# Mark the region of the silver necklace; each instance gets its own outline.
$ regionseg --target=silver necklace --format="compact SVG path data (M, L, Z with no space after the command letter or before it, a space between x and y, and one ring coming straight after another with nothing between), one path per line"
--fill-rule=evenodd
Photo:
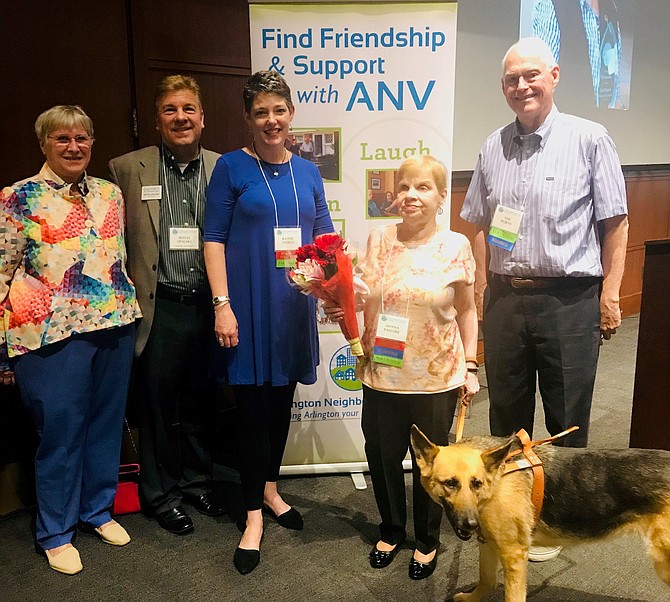
M257 150L255 146L255 141L252 142L252 147L256 156L270 171L276 178L279 174L279 169L278 164L271 164L267 162L261 157ZM282 150L284 151L281 164L283 164L286 157L286 147Z

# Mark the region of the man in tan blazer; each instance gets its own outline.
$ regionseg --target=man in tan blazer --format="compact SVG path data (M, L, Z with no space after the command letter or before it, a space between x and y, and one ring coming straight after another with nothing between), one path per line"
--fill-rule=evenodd
M226 512L211 490L212 466L205 435L214 397L214 386L208 375L209 354L212 336L212 298L207 281L202 250L202 228L204 217L206 188L219 155L200 146L204 117L198 84L192 77L176 75L166 77L159 83L156 94L156 126L161 136L161 146L147 147L110 160L109 167L111 177L122 189L126 203L126 238L128 254L127 269L137 289L137 297L144 317L137 328L135 376L139 421L141 475L140 490L143 510L156 518L160 526L176 535L193 531L193 523L181 504L185 501L203 514L216 516ZM178 423L178 434L173 426Z

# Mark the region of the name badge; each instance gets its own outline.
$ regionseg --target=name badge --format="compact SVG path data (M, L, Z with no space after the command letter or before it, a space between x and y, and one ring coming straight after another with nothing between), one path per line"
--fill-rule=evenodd
M409 318L400 316L396 316L382 313L379 317L373 351L373 361L387 365L400 368L403 366L405 345L409 323Z
M153 185L151 186L142 186L141 193L141 200L145 201L148 200L160 200L162 197L162 185Z
M296 251L301 245L302 236L300 228L274 228L274 245L276 260L276 268L295 268L297 264L296 257Z
M200 246L199 235L199 229L196 227L190 226L192 227L171 227L169 231L169 250L199 250Z
M517 240L521 222L523 215L523 211L498 205L495 211L489 230L487 241L493 245L508 251L512 250Z

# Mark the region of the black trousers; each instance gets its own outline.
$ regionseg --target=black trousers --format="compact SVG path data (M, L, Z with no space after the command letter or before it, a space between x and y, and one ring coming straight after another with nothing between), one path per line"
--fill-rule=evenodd
M400 544L405 540L407 517L404 474L402 463L410 446L411 424L415 424L437 445L447 445L458 397L458 389L438 394L397 394L378 391L363 385L362 429L365 439L365 450L377 505L381 516L380 535L382 540L391 545ZM433 502L420 484L418 468L412 451L413 492L413 517L416 542L415 546L421 553L428 554L438 547L442 508Z
M139 424L141 477L140 490L143 506L150 511L161 512L179 506L183 493L199 495L208 489L212 473L211 459L207 448L206 435L214 417L214 404L215 387L208 375L208 365L213 334L211 301L188 305L174 301L157 298L151 332L145 348L135 364L135 378Z
M532 438L534 421L536 386L538 381L544 410L547 431L553 435L574 425L580 426L578 431L560 440L557 444L575 447L587 446L591 407L600 343L599 283L593 279L570 279L569 285L550 289L515 289L495 275L489 282L489 296L484 312L485 362L490 401L490 427L492 436L509 436L523 427Z
M268 383L262 386L248 385L233 385L236 406L235 415L237 426L236 450L246 510L258 510L262 508L265 482L277 482L289 431L292 405L297 382L292 382L284 386L272 386Z

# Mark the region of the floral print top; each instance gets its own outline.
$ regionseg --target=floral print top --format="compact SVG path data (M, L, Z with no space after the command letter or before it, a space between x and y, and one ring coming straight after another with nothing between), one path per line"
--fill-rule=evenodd
M39 174L3 189L0 195L0 369L7 368L7 357L17 356L67 338L74 334L129 324L141 316L136 300L134 286L127 274L125 266L124 205L120 188L106 180L85 176L79 186L81 194L77 193L45 164Z
M364 354L357 364L356 376L366 385L376 390L395 393L436 393L451 390L464 384L466 380L465 354L458 327L454 305L455 286L474 284L475 264L468 238L440 226L431 240L423 245L398 242L396 235L397 226L393 224L370 232L365 261L359 266L363 279L371 290L364 306L364 333L362 339ZM402 367L398 368L373 361L372 354L379 316L382 311L382 289L384 313L410 318Z

